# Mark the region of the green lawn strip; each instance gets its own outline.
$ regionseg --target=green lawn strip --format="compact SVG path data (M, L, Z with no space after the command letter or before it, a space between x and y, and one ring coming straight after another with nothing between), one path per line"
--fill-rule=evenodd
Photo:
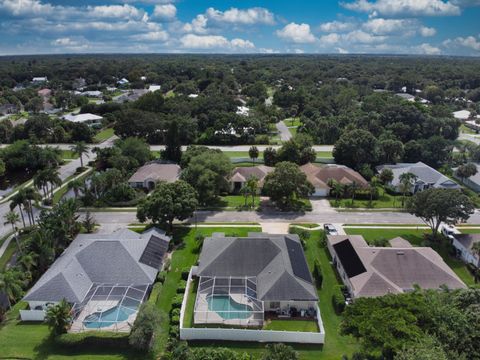
M274 319L276 320L269 320L265 323L263 328L264 330L283 331L290 331L311 332L319 332L318 326L316 321L312 320L280 320Z
M94 137L94 141L98 143L101 142L102 142L108 139L114 135L114 129L112 128L107 128L98 132Z
M201 208L201 210L210 209L208 210L214 209L249 209L253 210L254 208L251 207L252 202L252 198L250 195L247 199L247 207L245 208L245 197L242 195L226 195L228 196L223 196L212 202L207 207ZM259 203L259 196L255 196L255 208Z
M291 226L299 226L307 228L315 228L319 226L319 224L313 223L292 223Z
M249 155L248 151L232 151L224 150L223 153L230 158L250 158ZM263 158L263 152L261 151L259 151L259 159Z
M123 360L146 359L145 355L134 350L116 349L109 347L105 348L103 345L93 346L86 348L63 348L58 346L51 337L49 327L43 323L27 322L22 322L18 320L20 310L27 308L26 302L20 302L13 307L7 314L7 320L0 324L0 357L3 359L33 359L56 360L67 360L71 359L80 360Z
M457 228L461 233L470 234L479 234L480 232L480 228L473 229L471 228L467 228L457 227Z
M368 200L361 200L355 199L352 206L352 199L350 198L336 199L332 197L328 198L330 203L332 207L349 208L395 208L402 209L402 196L394 196L390 194L382 192L378 199L371 202L367 199Z
M8 237L12 235L13 231L11 232L10 232L6 235L1 238L0 239L0 247L2 246L5 241L6 241ZM7 226L6 224L5 226Z
M469 128L463 124L461 124L460 128L460 132L468 134L477 134L477 132L470 128Z
M384 223L370 224L350 224L346 223L348 224L343 224L343 227L352 227L354 228L359 226L364 227L387 227L385 228L392 227L410 227L414 228L421 227L428 227L427 225L423 224L400 224L388 223L382 224Z
M80 174L73 174L65 179L63 182L62 186L54 193L53 200L53 204L54 204L58 203L69 190L68 186L68 182L69 182L74 178ZM79 180L83 180L90 174L93 169L90 169L87 173L83 175L78 178Z
M304 124L299 120L301 119L297 117L295 118L287 118L283 120L284 124L288 127L292 127L294 126L299 127L297 126L301 126Z
M61 155L62 159L76 159L80 156L78 154L70 150L59 150L61 151Z
M413 246L423 246L424 242L423 235L431 231L427 229L375 229L353 228L346 228L345 231L348 234L362 235L369 244L372 240L385 239L392 239L396 237L401 237L409 241ZM463 282L468 285L474 285L474 279L463 262L451 256L448 252L447 245L443 243L441 244L433 244L432 247L452 269Z
M193 266L197 261L199 254L199 245L195 239L196 234L201 234L205 236L209 236L215 232L223 232L228 236L246 236L248 232L261 231L260 227L236 228L226 228L218 227L200 228L176 227L174 231L174 239L177 243L181 241L181 245L174 251L171 260L170 271L167 275L156 304L161 311L167 314L170 312L173 298L175 297L178 284L181 279L181 273L183 269ZM161 326L157 339L156 348L156 353L162 353L168 339L169 322L163 322Z
M169 90L165 95L165 98L175 97L176 95L174 91L173 90Z
M317 158L333 158L332 152L330 151L317 151L316 154L317 154Z
M293 137L294 136L298 133L297 132L298 128L296 127L289 127L288 129Z
M3 271L6 267L7 264L10 260L17 249L16 240L12 239L6 249L4 253L0 258L0 271Z
M25 188L27 188L33 185L33 181L34 180L30 179L14 187L9 193L4 195L2 199L0 199L0 204L10 201L10 197L15 193Z

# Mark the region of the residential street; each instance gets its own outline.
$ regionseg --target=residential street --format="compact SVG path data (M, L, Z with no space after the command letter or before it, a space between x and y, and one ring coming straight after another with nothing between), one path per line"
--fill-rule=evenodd
M280 134L280 139L283 141L287 141L291 139L292 137L292 135L290 131L284 122L285 121L281 121L277 123L276 122L276 127Z

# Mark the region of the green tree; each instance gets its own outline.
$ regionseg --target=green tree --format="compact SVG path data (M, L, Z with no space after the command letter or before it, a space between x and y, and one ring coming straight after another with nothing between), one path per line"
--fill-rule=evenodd
M20 220L19 214L13 211L8 211L4 216L5 221L4 225L10 224L14 233L14 237L16 241L18 250L21 251L21 249L17 234L17 229L16 225Z
M406 208L408 212L422 219L431 229L434 238L437 237L439 227L442 222L450 224L453 224L459 221L466 221L470 215L474 213L475 206L468 197L457 190L449 189L439 189L431 188L417 193L408 200Z
M253 165L254 164L256 159L259 157L259 151L257 147L255 146L251 146L249 150L249 156L252 160Z
M196 197L196 190L185 181L180 180L173 183L168 183L162 182L157 185L151 195L141 200L137 208L137 218L143 222L149 219L156 223L167 223L172 232L174 219L184 220L192 216L198 204Z
M394 357L394 360L448 360L447 356L442 348L438 343L439 342L431 337L423 337L415 342L404 346Z
M0 176L3 176L6 170L5 162L0 158Z
M11 268L0 273L0 291L4 292L7 296L8 305L10 309L12 304L22 297L23 293L23 288L25 285L24 273L20 272L17 268Z
M162 322L167 321L165 316L151 303L148 302L143 304L140 308L132 328L129 338L129 343L135 348L140 350L147 351L152 348L154 335L159 326Z
M393 172L392 170L388 168L383 168L385 169L382 169L379 175L379 178L383 185L387 185L393 181L394 177Z
M84 182L80 179L75 179L68 182L67 187L68 189L73 191L75 199L77 199L79 195L80 191L84 186Z
M83 160L83 155L86 155L88 158L88 147L85 142L81 141L79 142L77 142L73 145L70 148L73 153L78 155L80 158L81 165L82 169L84 167Z
M91 233L94 231L96 224L95 218L94 218L89 210L87 210L85 214L84 220L83 220L82 224L85 229L86 233L90 234Z
M306 176L295 163L288 162L279 162L274 171L267 175L263 188L266 195L280 208L285 210L294 208L300 198L304 198L309 196L314 193L314 188L311 183L307 180Z
M178 128L178 125L176 121L171 121L167 132L166 141L166 145L165 149L162 153L162 159L169 160L178 163L180 163L182 156L180 136Z
M407 193L411 193L412 191L412 187L417 179L417 176L412 173L408 172L400 175L399 179L400 183L399 185L399 189L402 194L402 207L404 207L405 203L405 198Z
M262 360L299 360L299 354L291 347L281 343L279 344L268 344L265 349L265 351L262 357Z
M71 305L65 300L67 299L62 299L59 303L48 308L45 317L45 321L53 333L55 335L59 335L67 332L72 320L71 309Z
M462 182L463 184L466 177L467 178L468 178L477 174L477 168L475 164L471 163L466 163L468 164L460 165L456 170L456 175L461 178Z
M275 166L275 165L278 161L277 151L273 148L272 147L268 147L263 151L264 162L266 166Z
M246 186L247 188L249 193L252 197L252 207L255 207L255 197L257 193L258 187L258 178L255 176L251 176L247 179Z
M293 138L288 141L283 143L282 147L278 150L278 161L286 161L293 162L297 164L302 165L310 162L314 162L316 158L316 153L312 146L313 146L313 142L312 138L308 135L304 134L296 134Z
M335 143L333 151L333 156L336 162L359 170L363 164L371 164L376 162L377 158L377 139L368 131L360 129L353 130L344 132L337 142Z
M19 191L11 198L11 201L9 205L11 211L13 211L16 207L19 210L21 217L24 228L26 226L24 214L23 209L24 204L26 200L25 198L25 194L23 192Z

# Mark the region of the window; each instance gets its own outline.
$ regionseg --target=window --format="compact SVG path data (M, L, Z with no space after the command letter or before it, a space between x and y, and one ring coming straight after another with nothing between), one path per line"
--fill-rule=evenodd
M280 308L280 302L277 302L273 301L271 302L270 303L270 309L275 309Z

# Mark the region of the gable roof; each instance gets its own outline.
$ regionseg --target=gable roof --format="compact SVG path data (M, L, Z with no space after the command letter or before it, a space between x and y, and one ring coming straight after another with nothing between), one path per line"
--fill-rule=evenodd
M342 165L330 165L318 166L312 163L308 163L300 167L300 168L306 175L310 183L316 188L324 188L329 189L328 184L329 180L334 180L342 184L347 185L355 183L360 187L364 187L368 186L368 183L362 175L350 168Z
M264 181L266 176L274 170L275 168L263 165L257 165L259 166L245 167L237 167L233 169L230 179L230 181L235 182L246 182L249 178L253 176L257 178L260 186L263 186Z
M25 297L25 301L59 301L64 298L71 303L78 303L82 301L90 288L95 283L136 284L150 284L154 282L160 266L155 267L140 262L140 258L145 249L154 237L160 239L167 244L170 240L163 231L156 229L151 229L147 232L140 234L126 229L109 234L82 234L76 237L67 249L60 256L30 290ZM163 258L164 253L159 254L160 265Z
M142 166L132 175L128 181L130 183L143 182L147 180L151 180L155 182L162 181L173 182L179 179L181 170L180 166L176 164L169 164L152 161Z
M392 244L400 244L400 247L369 247L361 236L328 235L328 242L335 252L349 279L354 297L371 296L380 296L389 293L399 293L411 290L417 285L425 289L438 289L443 284L452 289L467 287L453 271L433 249L428 247L405 247L406 240L395 238ZM355 271L348 270L351 265L354 252L363 267L358 266L354 267ZM348 258L343 254L342 249L348 242Z
M381 165L376 168L379 173L386 168L391 169L394 177L391 183L394 186L399 186L400 182L400 176L405 173L411 173L417 176L417 182L421 182L427 184L432 184L436 188L457 189L461 188L457 183L452 180L431 167L421 162L415 163L400 163L392 165Z
M216 234L209 238L205 239L200 257L197 275L205 276L227 277L231 276L244 277L257 277L257 298L264 301L296 300L315 301L319 298L313 285L311 274L298 273L299 268L308 268L298 235L275 235L259 233L249 233L246 238L226 237L221 234ZM295 256L291 253L295 247ZM297 245L286 244L292 242Z

